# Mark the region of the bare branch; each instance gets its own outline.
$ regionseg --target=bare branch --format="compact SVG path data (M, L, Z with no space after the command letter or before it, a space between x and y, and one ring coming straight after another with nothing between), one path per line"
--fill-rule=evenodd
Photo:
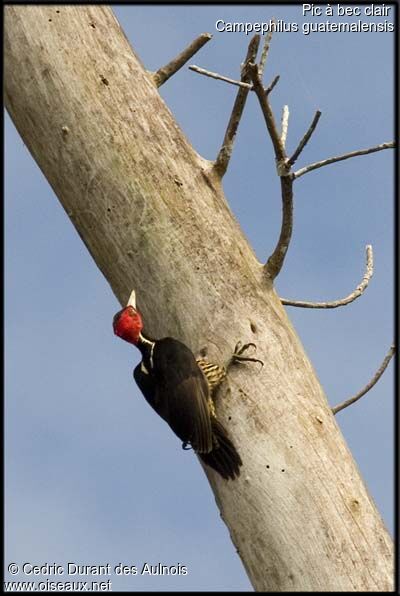
M253 90L253 84L247 83L230 78L215 72L204 69L196 65L190 65L188 68L194 72L202 75L234 85L240 87L244 89ZM265 88L265 93L268 95L273 89L280 79L280 75L276 75L268 87Z
M267 277L272 280L278 275L282 267L289 245L291 239L293 224L293 181L289 173L289 168L286 167L287 157L284 143L287 131L288 109L284 110L284 116L282 122L282 135L279 134L271 107L269 103L268 97L263 88L257 64L251 64L249 67L253 83L253 87L258 99L263 113L267 128L273 144L277 165L278 174L281 181L282 207L282 221L280 237L276 246L272 254L265 265L264 270Z
M385 358L380 367L374 376L371 380L362 390L352 397L338 405L332 408L332 413L335 415L340 411L351 405L357 401L367 393L377 382L380 378L387 367L389 363L395 352L395 345L393 344L390 348L388 353Z
M290 157L288 162L291 166L295 163L298 158L311 137L318 123L319 119L321 115L321 111L317 110L315 114L312 122L309 128L300 142L298 146L291 157Z
M203 75L232 84L233 85L241 87L245 89L252 90L252 84L246 83L232 79L211 71L202 68L195 65L191 65L187 68L199 74Z
M248 95L250 89L241 87L238 91L225 134L222 145L214 164L215 171L222 177L226 172L231 156L235 139L240 121ZM260 40L260 35L255 35L251 40L249 44L246 57L241 70L241 82L249 85L251 81L251 76L249 70L249 65L255 62L259 46Z
M272 254L267 261L264 267L265 272L267 277L273 280L280 272L291 240L293 225L293 187L292 180L287 176L282 176L280 179L281 183L282 203L282 221L280 237L276 246Z
M286 104L283 108L282 114L281 125L281 140L283 147L286 147L286 143L288 130L289 112L289 108Z
M186 48L177 56L167 64L153 73L153 80L156 86L159 87L163 84L174 74L198 51L213 37L210 33L203 33L198 37Z
M282 304L292 306L306 308L310 308L331 309L346 305L360 297L368 285L373 273L373 251L371 245L366 245L366 267L364 276L362 280L355 290L348 296L339 300L328 302L317 302L297 301L281 298Z
M375 152L395 147L395 142L387 142L371 148L356 151L344 154L340 156L336 157L329 158L312 164L301 169L293 173L292 174L293 179L296 179L311 171L330 164L338 161L345 160L350 158Z
M262 79L264 71L271 40L272 38L273 32L273 28L270 29L265 37L265 39L261 56L259 66L259 70L260 76ZM275 19L271 19L272 22L275 23Z
M277 128L272 110L269 103L268 98L263 87L259 73L257 64L250 64L249 67L253 83L254 90L257 95L264 117L274 148L277 161L280 162L286 159L285 149L283 145Z
M269 86L265 88L265 91L266 95L269 95L275 86L278 82L280 78L280 75L276 75L274 79L272 81Z

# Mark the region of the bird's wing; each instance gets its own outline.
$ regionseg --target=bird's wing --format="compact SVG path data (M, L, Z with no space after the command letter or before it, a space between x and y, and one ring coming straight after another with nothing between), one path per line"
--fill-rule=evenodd
M183 343L171 338L164 338L156 343L154 354L154 374L156 378L156 395L153 406L156 410L169 424L174 432L184 441L190 442L194 450L200 453L208 453L212 448L212 434L210 414L208 402L209 396L209 389L208 384L191 351Z
M181 381L178 385L167 387L160 396L160 400L164 400L168 411L168 421L173 431L184 441L190 442L194 450L199 453L209 453L213 446L210 414L208 404L208 394L205 390L202 380L199 376L191 376Z

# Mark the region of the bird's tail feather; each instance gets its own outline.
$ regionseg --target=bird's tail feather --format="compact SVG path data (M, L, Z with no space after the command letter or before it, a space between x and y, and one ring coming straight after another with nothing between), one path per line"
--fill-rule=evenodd
M218 472L224 479L235 479L240 473L240 466L243 464L241 458L222 424L216 418L212 418L213 449L208 453L201 453L199 456L203 462Z

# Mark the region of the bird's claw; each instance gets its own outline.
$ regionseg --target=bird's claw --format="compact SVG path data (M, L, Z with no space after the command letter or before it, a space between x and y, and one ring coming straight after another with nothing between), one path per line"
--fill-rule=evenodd
M253 343L249 343L242 345L242 341L238 341L235 347L233 356L239 356L250 347L254 347L255 351L257 349L256 346L257 345Z
M256 362L261 364L261 366L264 366L264 362L262 360L251 357L246 357L241 355L252 346L255 350L257 349L256 344L251 342L243 345L240 341L236 344L233 354L231 358L230 363L231 364L246 362Z

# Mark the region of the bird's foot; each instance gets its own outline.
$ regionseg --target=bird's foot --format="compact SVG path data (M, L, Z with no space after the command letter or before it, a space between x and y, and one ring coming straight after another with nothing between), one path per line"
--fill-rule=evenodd
M257 349L256 344L252 343L243 344L239 341L236 345L232 356L228 364L228 367L234 364L246 362L253 362L260 363L262 367L265 363L261 360L253 357L243 356L243 353L251 347L252 347L256 350Z
M184 441L182 444L182 449L184 450L188 450L192 449L192 446L191 446L189 441Z

